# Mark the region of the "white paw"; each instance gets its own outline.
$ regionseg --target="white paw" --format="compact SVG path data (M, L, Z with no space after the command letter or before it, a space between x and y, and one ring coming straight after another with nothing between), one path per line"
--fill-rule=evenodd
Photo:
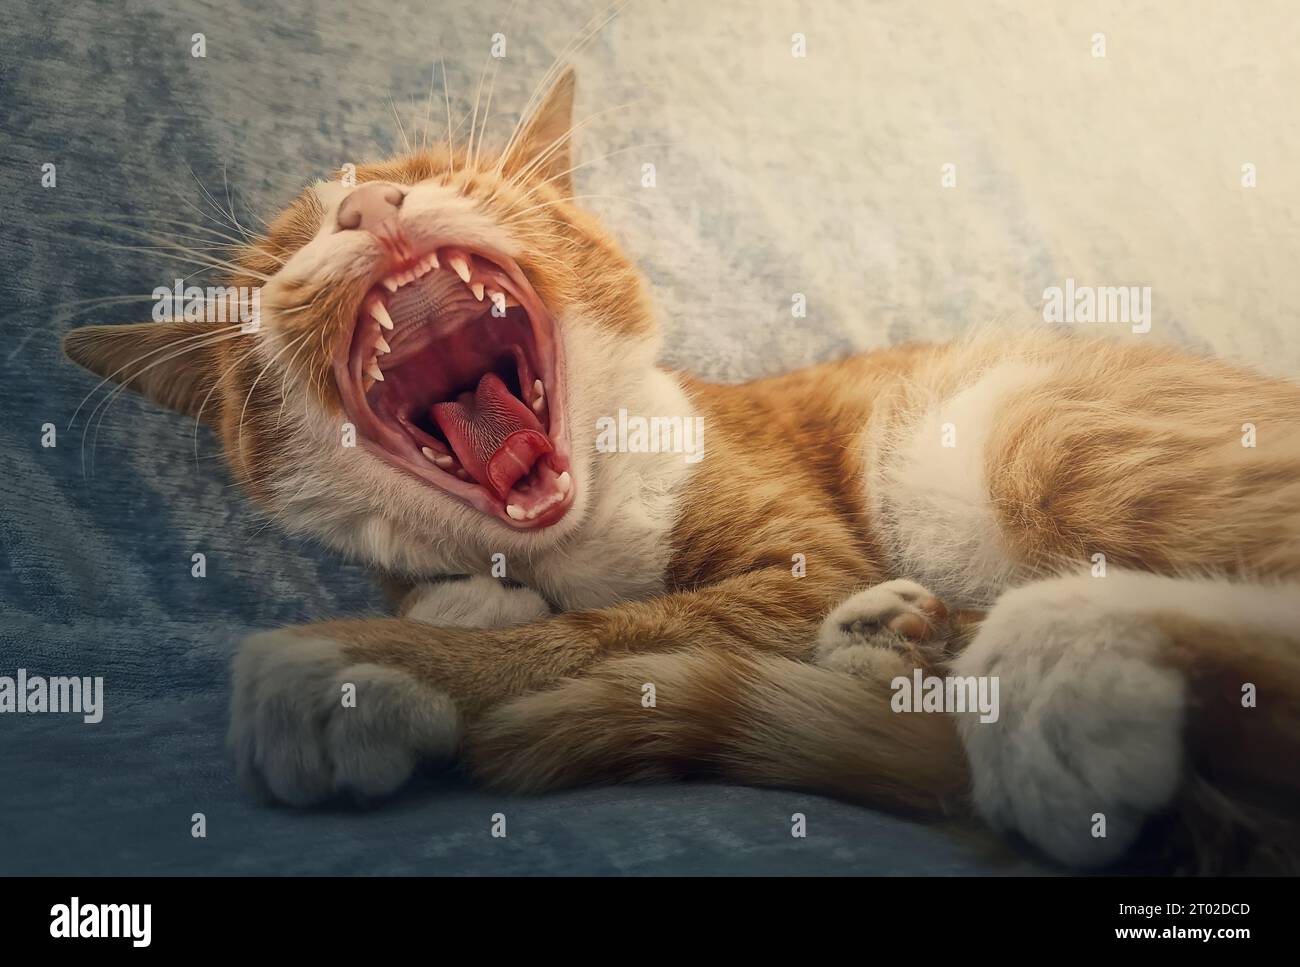
M449 759L455 752L460 731L457 709L449 697L391 666L349 662L336 642L281 630L256 634L245 641L234 661L232 709L228 740L241 780L281 801L302 807L344 793L368 798L387 795L403 785L420 761Z
M830 612L820 627L815 652L815 662L848 671L863 665L862 671L874 671L884 659L872 653L883 653L901 657L891 643L903 643L899 638L920 641L929 637L935 620L943 616L943 606L921 585L907 579L897 579L878 584L852 595ZM898 664L890 659L889 668Z
M973 715L956 719L969 758L976 810L995 828L1017 831L1052 857L1074 866L1102 866L1116 861L1137 837L1147 817L1171 803L1181 775L1185 684L1179 674L1158 662L1165 641L1153 622L1132 607L1119 607L1121 575L1107 578L1071 577L1039 582L1007 593L995 603L970 646L954 661L953 675L998 677L1000 717L984 725ZM1104 818L1105 836L1098 836L1099 816Z
M551 612L545 600L532 589L508 585L499 579L483 576L471 576L467 578L420 586L413 590L404 603L404 618L446 627L503 628L523 624L549 616Z

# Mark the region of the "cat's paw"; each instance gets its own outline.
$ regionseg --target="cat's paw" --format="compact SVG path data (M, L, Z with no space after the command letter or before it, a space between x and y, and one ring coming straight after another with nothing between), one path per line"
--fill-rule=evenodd
M451 759L460 737L460 721L452 699L393 666L350 662L337 642L284 630L260 633L245 640L234 662L232 708L228 740L241 780L264 795L297 806L309 805L341 794L365 798L385 796L403 785L421 761Z
M1137 837L1146 819L1172 802L1181 776L1185 686L1182 676L1158 659L1168 644L1158 626L1138 610L1118 607L1119 578L1100 580L1085 576L1045 580L1004 594L995 604L972 642L952 666L953 675L997 678L1000 710L996 722L982 723L976 716L959 716L957 722L969 759L976 811L996 829L1017 831L1053 858L1074 866L1102 866L1116 861Z
M919 664L928 666L942 649L946 630L947 610L939 600L915 581L896 579L876 585L854 594L832 610L820 626L814 660L828 667L872 678L907 674Z
M510 585L496 578L477 575L418 586L409 593L403 603L403 616L412 620L445 627L502 628L523 624L549 616L551 612L547 603L539 594L528 588Z

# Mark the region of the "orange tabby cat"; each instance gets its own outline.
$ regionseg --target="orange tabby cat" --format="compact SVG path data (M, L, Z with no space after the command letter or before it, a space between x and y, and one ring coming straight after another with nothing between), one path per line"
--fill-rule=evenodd
M572 73L565 71L499 154L435 149L356 168L356 186L319 182L291 204L256 244L240 252L233 284L261 288L260 327L184 321L76 329L65 340L72 360L216 428L236 479L278 520L375 566L402 596L400 618L337 621L264 633L247 640L236 660L230 743L242 775L279 800L305 805L341 792L375 796L395 790L421 761L462 757L485 782L524 791L584 782L710 773L748 783L797 786L920 815L981 818L1071 865L1112 863L1149 827L1194 859L1249 864L1294 850L1300 720L1300 387L1164 347L1068 338L1055 332L984 333L955 344L902 346L740 386L714 386L656 368L657 330L642 280L626 256L570 198ZM1247 422L1259 445L1242 446Z

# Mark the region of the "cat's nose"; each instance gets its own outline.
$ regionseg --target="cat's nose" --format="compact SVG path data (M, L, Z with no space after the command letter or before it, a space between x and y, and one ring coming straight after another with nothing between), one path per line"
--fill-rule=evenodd
M397 214L405 197L404 192L397 186L383 182L369 182L355 188L343 201L336 216L337 228L341 230L372 230L381 223Z

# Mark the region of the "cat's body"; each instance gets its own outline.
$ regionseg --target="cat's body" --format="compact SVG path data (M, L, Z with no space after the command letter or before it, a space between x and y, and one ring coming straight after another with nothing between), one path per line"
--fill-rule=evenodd
M709 772L747 782L792 785L929 815L977 814L1067 862L1094 866L1120 857L1150 816L1172 810L1194 831L1199 850L1234 858L1293 848L1296 777L1286 772L1300 742L1300 387L1142 342L1124 345L1045 332L985 333L954 345L897 347L742 386L713 386L657 369L653 317L633 269L592 223L566 200L572 79L567 75L494 167L432 152L358 171L361 188L314 187L242 259L250 281L265 280L266 329L248 350L196 328L91 327L68 338L74 359L217 426L236 477L290 529L308 532L377 567L401 593L403 618L341 621L256 635L237 657L230 741L243 774L279 799L306 804L346 790L375 796L395 789L422 759L463 757L483 779L516 789ZM423 465L398 426L373 415L402 405L416 376L383 366L386 313L366 309L414 281L377 286L394 265L433 271L406 250L437 252L443 271L458 258L524 304L517 318L532 325L517 386L494 390L488 361L442 380L464 400L468 430L443 417L410 438L431 443ZM999 679L997 718L892 710L893 682L918 670ZM694 463L680 452L604 453L594 446L597 422L618 414L704 421L704 458ZM505 406L515 438L548 452L510 485L491 477L511 449L473 416L475 382L479 405ZM393 360L426 328L463 336L444 309L395 330ZM163 356L184 335L199 349L151 372L135 365L145 348ZM339 446L340 416L361 427L371 449ZM947 608L991 609L978 630L949 617ZM321 354L296 371L292 361L319 337ZM419 406L458 399L447 388L426 393ZM1243 707L1242 687L1258 684L1259 707ZM438 359L475 353L449 341ZM355 707L339 701L345 684L358 687ZM549 315L562 350L549 353Z

